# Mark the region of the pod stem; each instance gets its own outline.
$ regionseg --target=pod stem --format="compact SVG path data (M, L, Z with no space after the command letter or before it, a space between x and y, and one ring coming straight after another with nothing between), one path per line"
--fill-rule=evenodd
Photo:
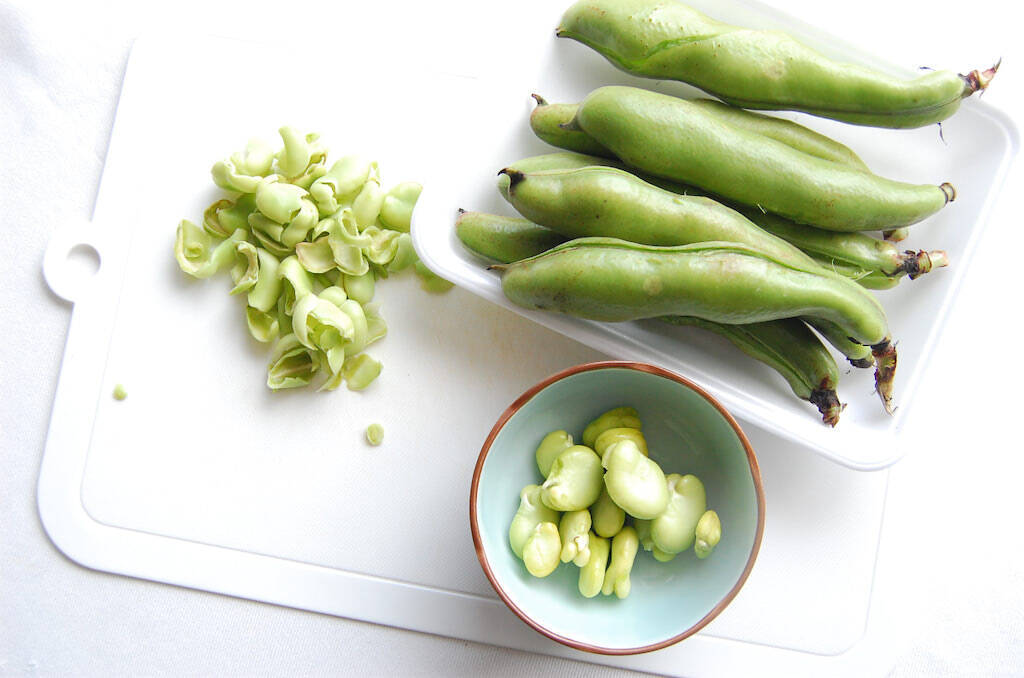
M880 397L887 413L891 415L896 410L893 401L893 385L897 361L897 354L896 349L890 338L886 338L881 342L872 346L872 353L876 361L875 381L876 391Z
M839 420L840 413L845 409L846 405L840 402L836 391L831 383L826 379L819 386L819 388L812 390L808 400L817 407L822 416L823 422L831 427L835 427Z
M984 70L974 70L966 75L961 75L966 85L965 97L970 95L978 91L984 91L990 84L1001 64L1001 57L994 66Z
M905 250L899 257L899 265L893 275L905 274L912 280L931 271L933 269L948 266L949 262L946 252L942 250L936 250L928 251L920 250L916 252L912 250Z
M531 93L531 97L536 101L538 109L540 107L547 106L548 102L540 95L536 93Z

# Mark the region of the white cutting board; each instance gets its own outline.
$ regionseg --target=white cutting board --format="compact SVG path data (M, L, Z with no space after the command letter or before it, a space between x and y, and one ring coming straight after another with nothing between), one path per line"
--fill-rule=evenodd
M460 161L451 144L486 144L490 121L472 115L477 89L488 85L473 76L494 63L463 64L444 50L410 67L394 55L378 54L373 70L348 73L338 88L325 87L309 53L258 43L177 35L140 37L132 52L92 223L59 230L47 253L43 271L55 292L75 302L39 483L39 509L47 533L70 558L97 569L455 637L666 674L709 675L725 670L807 674L885 672L892 663L892 638L870 598L887 475L853 473L748 425L764 474L769 516L763 546L749 582L731 606L702 633L674 647L644 655L617 658L583 654L546 640L521 623L497 600L478 567L467 522L470 477L479 446L499 413L527 387L554 371L601 355L460 289L439 297L423 293L410 275L386 281L377 288L391 332L369 351L384 362L383 376L364 393L268 392L263 383L267 349L247 338L240 300L227 296L227 280L191 281L178 271L172 253L174 226L182 216L197 219L216 194L208 180L208 166L255 134L269 136L282 123L321 131L334 154L363 150L380 161L385 181L442 182ZM63 255L78 242L96 248L102 264L93 278L72 278ZM366 446L361 434L373 420L385 424L385 443L377 449ZM330 52L366 53L357 33ZM126 385L129 399L116 403L110 394L116 382ZM465 115L449 115L455 103Z

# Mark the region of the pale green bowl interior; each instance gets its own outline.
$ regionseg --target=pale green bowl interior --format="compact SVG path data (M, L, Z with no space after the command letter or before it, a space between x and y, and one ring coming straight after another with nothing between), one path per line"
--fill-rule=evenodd
M552 633L571 641L613 650L645 647L671 639L689 630L725 599L742 576L757 538L758 502L751 467L739 436L718 410L700 394L669 378L627 368L613 367L580 372L551 384L533 396L506 423L492 443L481 472L476 502L480 542L497 584L526 616ZM589 421L610 408L626 405L638 408L651 455L666 473L696 474L706 486L709 507L717 511L723 524L722 542L707 559L701 560L690 550L663 564L641 549L631 574L632 591L626 599L600 595L588 600L578 593L578 567L564 563L551 575L540 580L531 576L510 548L507 533L524 485L543 482L534 459L534 450L546 433L560 429L569 431L577 442L582 442L582 430Z

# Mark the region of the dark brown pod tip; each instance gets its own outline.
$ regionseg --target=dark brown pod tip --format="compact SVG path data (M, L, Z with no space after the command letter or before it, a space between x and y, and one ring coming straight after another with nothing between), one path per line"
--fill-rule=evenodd
M840 413L845 409L846 405L840 402L836 391L831 388L820 388L812 391L808 400L817 407L822 416L823 422L831 427L835 427L839 420Z
M885 411L891 415L896 409L893 400L893 385L897 362L896 346L887 338L881 342L872 346L872 352L876 360L875 383L876 391L882 401Z
M509 177L509 182L508 190L510 191L514 189L516 185L525 179L525 175L523 172L510 168L505 168L498 172L498 175L505 175Z

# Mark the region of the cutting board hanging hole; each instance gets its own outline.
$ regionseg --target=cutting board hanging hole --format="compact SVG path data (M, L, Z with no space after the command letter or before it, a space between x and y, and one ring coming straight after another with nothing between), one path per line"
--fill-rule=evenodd
M102 260L98 247L86 233L80 228L59 230L51 240L44 255L43 270L44 277L51 290L62 299L73 302L93 286L101 268Z

